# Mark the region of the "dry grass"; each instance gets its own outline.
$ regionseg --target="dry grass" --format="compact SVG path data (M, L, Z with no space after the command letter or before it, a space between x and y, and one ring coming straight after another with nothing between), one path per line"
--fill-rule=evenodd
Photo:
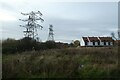
M119 72L118 69L118 52L117 47L110 47L112 48L104 47L95 48L91 47L85 47L81 48L77 48L59 49L55 49L40 51L32 51L20 53L13 54L3 55L3 78L74 78L72 77L77 78L103 78L118 77ZM81 66L82 64L83 66L83 67Z

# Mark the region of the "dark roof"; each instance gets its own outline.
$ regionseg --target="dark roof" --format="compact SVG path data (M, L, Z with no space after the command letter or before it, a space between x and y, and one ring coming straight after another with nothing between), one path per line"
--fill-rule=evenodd
M98 42L99 42L99 41L98 37L88 37L91 42L95 42L93 41Z
M112 37L99 37L101 41L111 41L109 42L113 41Z
M82 37L85 42L89 42L87 38L88 37Z
M106 41L111 42L113 41L112 37L82 37L85 42L90 42L88 41L93 42L97 42L102 41L103 42L105 41L108 42Z

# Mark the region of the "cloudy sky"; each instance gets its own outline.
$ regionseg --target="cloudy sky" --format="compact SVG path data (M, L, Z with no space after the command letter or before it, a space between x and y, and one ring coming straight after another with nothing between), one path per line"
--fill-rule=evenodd
M100 2L93 0L90 1L86 0L84 2L79 0L65 0L67 1L61 0L52 0L51 2L47 0L4 0L0 0L0 34L1 34L3 39L10 38L19 39L23 38L24 34L23 35L23 30L26 30L22 27L19 27L20 24L26 24L23 22L19 21L19 19L24 19L28 17L21 15L21 12L26 13L28 13L32 11L41 11L43 15L42 17L45 21L43 23L39 23L44 27L43 30L38 29L38 33L39 33L38 37L44 41L46 41L48 36L48 30L49 24L52 24L54 27L54 37L56 41L70 42L73 40L79 39L83 36L110 36L110 33L113 32L117 32L118 26L118 4L117 0L114 2L112 2L116 0L106 0L106 2L100 1L102 2Z

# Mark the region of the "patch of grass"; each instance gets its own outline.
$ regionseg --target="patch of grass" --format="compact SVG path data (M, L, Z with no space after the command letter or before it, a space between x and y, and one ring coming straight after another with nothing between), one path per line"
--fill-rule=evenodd
M106 48L108 47L100 47L96 48L90 47L92 48L82 47L84 48L79 48L57 49L53 49L41 51L28 51L20 53L12 54L4 54L3 57L3 78L104 78L115 77L119 77L120 72L116 70L118 70L118 63L117 65L118 60L117 55L118 55L116 47Z

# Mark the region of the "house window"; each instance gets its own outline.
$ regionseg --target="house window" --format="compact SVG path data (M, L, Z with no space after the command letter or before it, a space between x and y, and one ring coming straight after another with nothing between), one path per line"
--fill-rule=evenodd
M110 42L108 42L108 45L110 45Z
M104 45L106 45L106 42L104 40Z
M100 42L98 42L98 45L100 45Z
M93 42L93 45L95 45L95 42Z
M87 42L85 42L85 45L87 45Z

